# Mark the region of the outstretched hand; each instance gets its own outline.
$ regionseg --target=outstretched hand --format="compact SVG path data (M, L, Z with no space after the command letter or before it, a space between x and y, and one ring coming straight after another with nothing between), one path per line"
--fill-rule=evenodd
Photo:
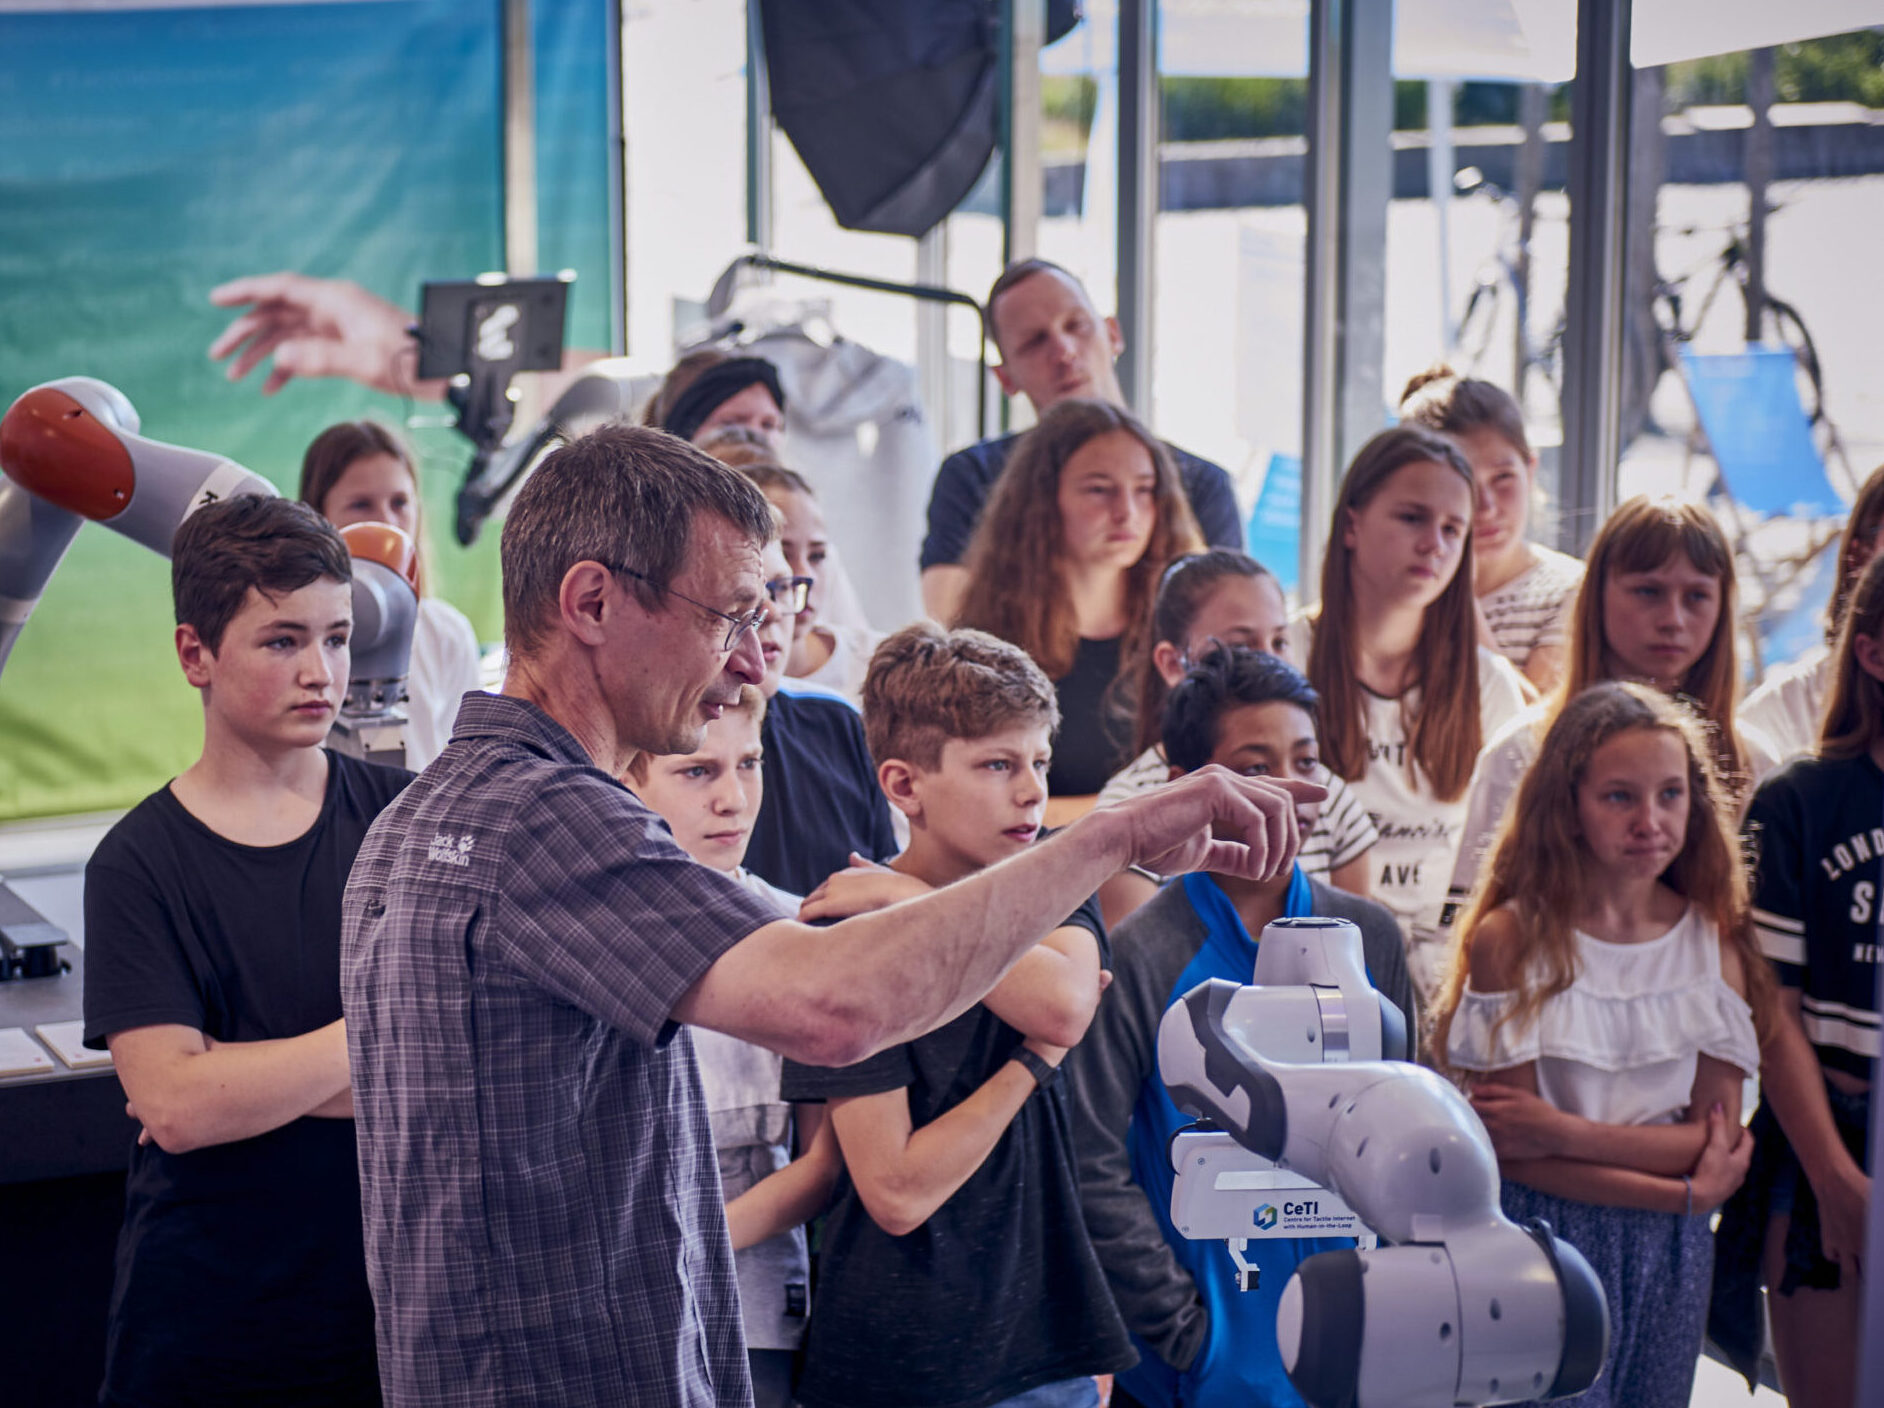
M408 312L349 281L321 279L287 271L235 279L210 291L210 302L220 307L247 307L211 343L208 356L218 360L235 353L226 376L238 381L272 354L273 362L262 388L263 395L272 395L294 377L342 377L393 395L423 395L428 389L416 381L417 345L407 331L412 319Z
M1322 786L1295 779L1243 776L1215 764L1196 770L1160 788L1110 805L1088 815L1095 817L1110 815L1127 826L1130 850L1129 862L1163 876L1202 870L1264 882L1285 873L1295 860L1301 841L1296 804L1323 800L1328 793Z

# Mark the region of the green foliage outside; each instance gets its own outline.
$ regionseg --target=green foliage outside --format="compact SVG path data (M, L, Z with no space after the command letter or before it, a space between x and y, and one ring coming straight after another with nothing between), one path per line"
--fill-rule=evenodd
M1167 76L1161 80L1163 140L1191 142L1303 135L1306 130L1307 86L1305 79ZM1852 101L1869 108L1884 108L1884 27L1781 46L1775 54L1775 90L1781 102ZM1749 54L1743 52L1668 66L1667 102L1671 111L1697 104L1744 103ZM1083 151L1096 104L1096 85L1090 78L1059 76L1042 79L1046 150L1049 155L1075 155ZM1455 94L1454 123L1462 127L1516 123L1518 119L1519 84L1468 81ZM1395 130L1422 130L1427 124L1427 84L1402 80L1395 83ZM1549 115L1554 120L1568 119L1568 84L1553 89Z

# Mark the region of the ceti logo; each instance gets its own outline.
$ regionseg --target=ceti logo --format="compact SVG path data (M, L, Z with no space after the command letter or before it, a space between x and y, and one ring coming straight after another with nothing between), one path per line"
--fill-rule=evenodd
M1271 1230L1277 1225L1279 1218L1278 1210L1274 1205L1264 1204L1257 1209L1254 1218L1254 1225L1260 1230Z

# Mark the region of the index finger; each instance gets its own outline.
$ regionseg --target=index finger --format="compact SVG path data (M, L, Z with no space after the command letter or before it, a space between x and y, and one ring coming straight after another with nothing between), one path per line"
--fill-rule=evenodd
M291 297L301 292L306 281L306 276L289 271L279 271L274 273L240 277L217 286L208 293L209 301L215 306L229 306L273 298Z

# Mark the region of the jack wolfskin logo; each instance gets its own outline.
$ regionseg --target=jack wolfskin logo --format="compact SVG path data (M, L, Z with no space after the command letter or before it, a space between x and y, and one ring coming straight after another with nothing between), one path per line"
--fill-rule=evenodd
M455 837L441 832L433 838L429 846L428 859L433 862L466 868L470 863L470 853L474 844L474 837L468 834Z

